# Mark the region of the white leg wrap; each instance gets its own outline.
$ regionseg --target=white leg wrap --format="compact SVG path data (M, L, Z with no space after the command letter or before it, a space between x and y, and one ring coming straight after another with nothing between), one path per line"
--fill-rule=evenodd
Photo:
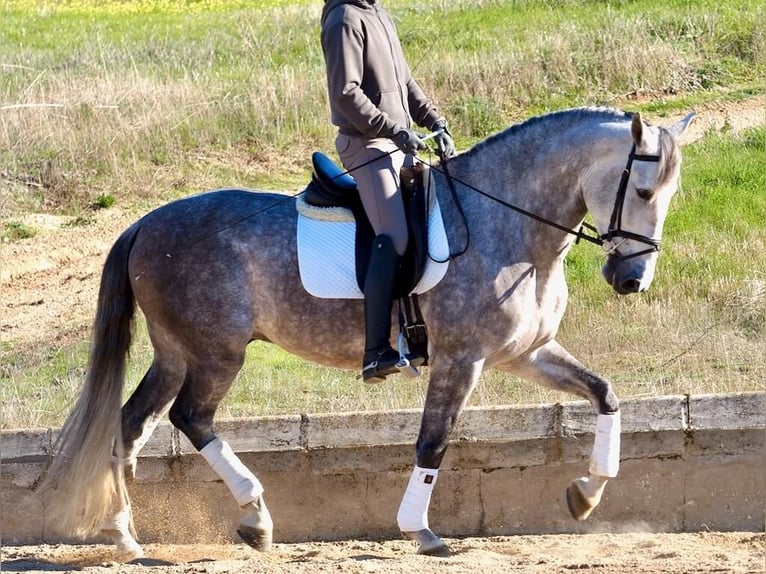
M621 416L619 411L613 414L598 414L594 442L589 469L590 474L605 477L616 477L619 469L620 453Z
M415 532L429 528L428 523L428 511L432 492L438 478L438 469L426 469L415 466L411 476L397 514L397 522L401 532Z
M264 489L261 483L247 468L234 453L229 444L216 438L205 446L200 452L216 473L221 477L239 505L243 506L259 498L263 493Z
M122 532L129 532L130 516L130 508L126 506L117 511L112 514L106 516L102 521L99 527L102 530L116 530Z
M102 532L110 537L115 545L118 557L123 560L129 561L143 556L143 550L131 534L130 529L130 506L125 506L118 511L104 518L99 528Z

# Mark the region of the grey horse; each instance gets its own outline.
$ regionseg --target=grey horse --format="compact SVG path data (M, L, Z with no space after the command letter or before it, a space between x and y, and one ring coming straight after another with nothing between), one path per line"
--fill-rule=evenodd
M498 369L590 400L596 417L595 436L588 474L569 483L567 498L573 518L584 520L600 501L607 479L617 475L619 461L620 411L611 384L579 363L555 339L568 298L563 262L588 211L606 255L603 276L618 294L637 293L648 288L653 279L663 224L680 176L681 155L678 138L692 119L693 113L669 128L648 125L639 115L606 108L578 108L543 115L501 131L448 161L448 171L435 166L431 173L451 245L468 247L450 262L446 276L419 300L429 335L429 381L415 455L415 464L397 516L400 532L417 542L420 554L448 555L448 547L428 526L429 502L452 429L484 369ZM58 452L42 485L50 524L71 535L109 534L123 559L137 558L143 552L134 537L126 480L134 471L137 454L165 413L221 477L244 512L237 532L254 548L266 551L272 542L272 524L261 483L214 432L213 415L244 362L246 345L255 340L267 341L308 360L329 366L358 369L363 345L363 312L360 300L318 299L303 289L297 264L295 199L276 194L238 190L217 190L175 201L148 213L124 232L112 247L103 269L89 365L83 390L59 437ZM125 365L136 304L143 311L154 351L154 360L134 393L121 405Z

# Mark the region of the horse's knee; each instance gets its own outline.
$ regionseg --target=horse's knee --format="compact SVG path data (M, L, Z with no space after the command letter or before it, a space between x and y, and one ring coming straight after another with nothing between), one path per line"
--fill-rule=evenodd
M607 383L607 388L605 394L600 399L598 408L599 414L611 414L619 411L619 401L610 384Z
M616 413L619 409L619 402L610 382L589 372L589 376L584 377L589 393L588 397L599 414L605 414Z

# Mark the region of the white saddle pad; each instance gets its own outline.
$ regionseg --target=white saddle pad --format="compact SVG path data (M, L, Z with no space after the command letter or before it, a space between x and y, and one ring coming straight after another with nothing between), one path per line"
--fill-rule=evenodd
M304 288L312 295L319 298L350 299L362 299L363 295L356 282L355 245L356 224L350 211L342 208L317 208L307 205L301 195L298 199L297 239L299 270ZM446 273L448 266L447 260L449 255L449 246L438 202L434 199L434 204L429 214L428 229L428 257L423 276L412 293L423 294L439 283Z

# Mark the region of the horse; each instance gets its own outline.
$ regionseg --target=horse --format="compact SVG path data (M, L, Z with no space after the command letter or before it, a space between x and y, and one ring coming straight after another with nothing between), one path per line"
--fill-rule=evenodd
M585 520L599 503L608 479L617 476L619 466L620 404L609 381L586 368L557 342L556 336L568 299L563 262L574 241L584 236L604 246L603 279L620 295L644 292L653 281L664 221L680 178L681 156L679 138L693 117L693 113L669 127L651 125L638 114L604 107L584 107L546 113L497 132L449 160L433 163L431 176L450 244L459 249L442 280L418 298L428 332L428 384L415 451L415 463L396 517L400 532L417 544L416 553L449 556L449 546L428 527L429 502L451 432L482 372L494 368L589 400L597 420L587 475L574 479L565 490L569 509L574 519ZM243 364L248 343L257 340L270 342L309 361L340 368L359 369L363 344L363 312L361 300L311 297L302 286L297 261L295 196L238 189L220 189L176 200L149 212L122 233L111 248L103 268L93 328L89 363L82 391L58 438L56 452L42 485L50 525L80 538L100 532L111 538L120 557L127 560L143 555L135 536L126 482L134 475L137 454L166 413L222 479L243 511L237 533L255 550L268 550L272 542L273 520L266 505L263 486L226 443L216 436L213 423L216 410ZM154 354L152 364L123 406L121 397L136 305L143 311ZM581 230L587 212L592 216L591 235Z

